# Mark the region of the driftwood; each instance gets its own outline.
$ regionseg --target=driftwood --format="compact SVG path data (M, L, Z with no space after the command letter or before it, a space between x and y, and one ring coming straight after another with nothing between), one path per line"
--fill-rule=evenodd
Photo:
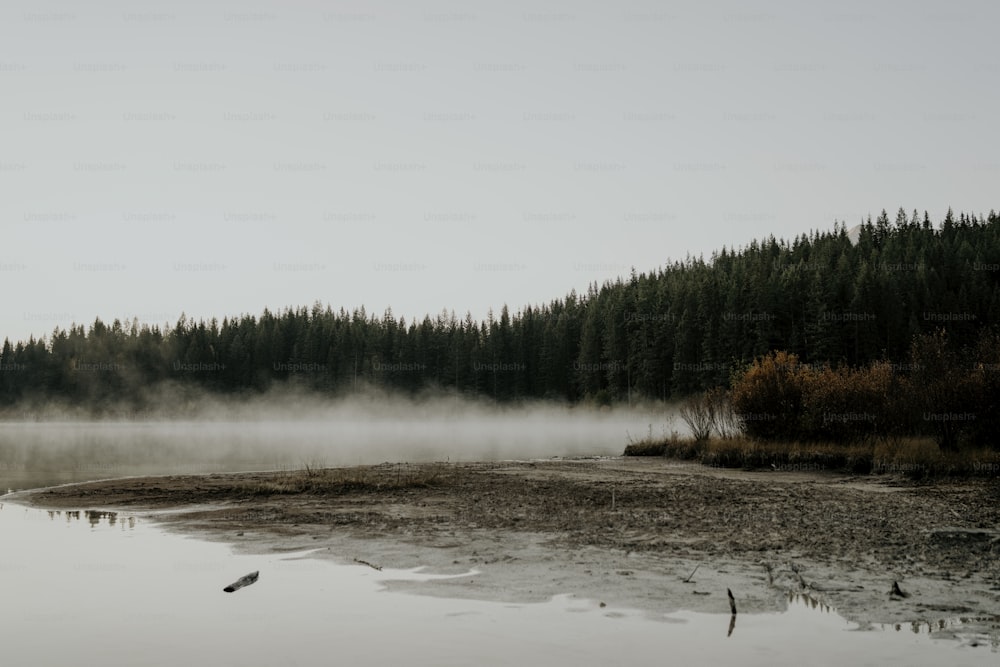
M373 564L367 561L355 558L354 562L370 567L378 571L382 571L382 567Z
M862 585L850 584L839 582L834 582L830 584L819 584L814 582L812 583L808 583L808 588L814 591L822 593L839 592L858 592L866 590Z
M892 596L896 596L904 598L909 598L910 594L904 591L899 587L898 582L894 581L892 587L890 594Z
M259 571L255 571L242 577L235 582L227 586L223 590L226 592L233 592L241 588L255 583L258 579Z
M731 591L731 589L727 588L727 593L731 611L731 617L727 635L727 637L731 636L734 630L736 621L737 611L734 597Z

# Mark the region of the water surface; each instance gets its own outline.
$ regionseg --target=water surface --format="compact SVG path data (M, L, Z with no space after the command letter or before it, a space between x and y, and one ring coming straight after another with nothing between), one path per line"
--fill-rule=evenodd
M388 579L425 576L411 571L378 571L362 565L340 565L303 554L234 555L229 547L167 532L148 519L127 513L91 512L49 512L0 501L0 592L0 663L14 665L96 664L109 665L403 665L615 665L714 664L767 665L831 664L996 665L998 638L979 638L975 648L966 640L936 640L919 626L861 631L834 612L803 598L793 598L786 613L740 614L729 637L730 615L689 613L659 614L609 607L567 593L541 605L446 599L385 591L380 583ZM259 582L229 595L221 588L253 570L260 570Z

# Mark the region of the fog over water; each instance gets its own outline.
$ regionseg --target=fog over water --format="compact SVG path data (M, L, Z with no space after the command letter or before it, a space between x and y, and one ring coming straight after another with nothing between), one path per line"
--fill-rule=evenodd
M135 419L83 419L78 414L51 406L30 414L33 418L0 422L0 491L68 482L130 475L189 473L353 465L387 462L465 461L621 454L628 440L681 428L672 411L661 404L601 407L536 402L509 406L449 395L404 396L370 392L333 399L292 391L276 391L246 400L203 396L187 401L180 413L177 403L163 402L162 409Z

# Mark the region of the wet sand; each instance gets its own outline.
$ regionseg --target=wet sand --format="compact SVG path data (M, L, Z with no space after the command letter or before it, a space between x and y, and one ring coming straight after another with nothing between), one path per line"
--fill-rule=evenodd
M568 592L616 606L666 613L682 609L728 614L727 588L733 590L740 613L783 610L791 593L802 593L863 625L926 623L941 635L957 629L1000 635L1000 479L980 479L918 483L896 477L807 472L753 472L703 467L655 458L605 458L519 462L398 464L312 471L309 476L329 483L296 488L304 472L277 472L131 478L76 484L15 494L11 499L47 508L145 511L169 528L228 543L245 552L317 550L314 556L381 567L408 568L423 566L436 573L477 572L466 577L426 582L394 582L390 588L433 595L525 602ZM895 581L907 597L889 594Z

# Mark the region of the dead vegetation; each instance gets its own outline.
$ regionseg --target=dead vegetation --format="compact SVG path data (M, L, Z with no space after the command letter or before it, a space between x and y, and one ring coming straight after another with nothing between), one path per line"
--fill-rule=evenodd
M897 438L850 444L814 442L779 442L761 441L746 437L714 438L700 441L673 434L659 438L649 437L629 443L624 450L624 456L660 456L717 467L751 469L768 469L790 471L828 470L861 474L899 474L914 479L942 477L1000 477L1000 452L987 448L968 448L957 451L942 451L931 438Z
M336 496L350 493L391 491L415 488L429 488L442 483L443 465L429 466L418 466L401 463L388 463L377 466L338 468L319 467L315 464L305 464L302 469L277 473L268 477L255 479L236 486L234 490L238 494L254 497L280 495L294 495L305 494L319 496Z

